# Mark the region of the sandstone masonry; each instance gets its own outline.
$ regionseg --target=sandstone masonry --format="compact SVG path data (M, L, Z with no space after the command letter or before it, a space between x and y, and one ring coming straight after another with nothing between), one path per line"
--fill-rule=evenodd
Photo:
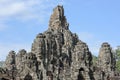
M93 67L92 56L91 52L90 52L87 44L79 39L77 35L78 34L72 33L69 29L69 23L68 23L66 18L64 15L64 11L63 6L58 5L55 9L54 7L53 13L50 18L49 25L49 29L44 32L37 35L32 44L31 51L32 52L27 52L27 51L23 49L21 50L17 53L14 51L10 51L7 57L4 65L4 69L1 69L0 75L4 74L6 76L0 76L1 79L4 80L3 78L5 78L9 80L109 80L110 77L114 76L115 68L115 60L112 53L110 45L107 43L103 43L100 49L98 60L96 63L98 65L94 66Z

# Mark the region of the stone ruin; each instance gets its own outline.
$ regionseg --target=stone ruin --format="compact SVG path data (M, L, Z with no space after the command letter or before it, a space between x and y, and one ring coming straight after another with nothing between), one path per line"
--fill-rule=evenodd
M90 52L87 44L80 40L79 39L77 35L78 34L72 33L69 29L69 25L64 15L64 11L63 6L58 5L53 11L53 13L50 18L49 25L49 29L44 32L37 35L32 44L31 52L27 52L27 51L23 49L21 50L16 54L16 52L14 51L10 51L7 57L4 65L4 69L0 69L0 80L110 80L110 77L113 77L115 74L115 60L113 55L112 50L109 44L107 43L103 43L100 49L100 51L98 59L95 66L93 64L92 60L92 56L91 52Z
M102 44L100 50L97 63L96 66L94 66L93 70L94 68L94 78L98 80L120 80L120 78L118 79L110 79L114 77L115 77L115 70L116 66L115 68L116 61L112 51L112 48L110 46L110 44L109 44L106 42Z

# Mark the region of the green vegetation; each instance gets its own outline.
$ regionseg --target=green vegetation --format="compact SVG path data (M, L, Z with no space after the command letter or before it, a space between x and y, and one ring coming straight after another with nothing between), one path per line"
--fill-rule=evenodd
M120 48L119 46L116 50L116 67L117 71L119 71L120 73Z
M3 67L4 61L0 61L0 67Z
M96 62L98 58L96 56L92 55L93 59L92 59L93 61L93 65L96 65Z

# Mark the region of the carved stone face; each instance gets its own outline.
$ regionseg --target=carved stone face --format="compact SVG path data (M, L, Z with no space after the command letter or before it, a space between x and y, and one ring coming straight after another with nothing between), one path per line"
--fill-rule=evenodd
M99 63L98 63L102 68L104 71L108 70L106 71L111 70L111 66L114 66L114 64L112 64L113 57L112 56L113 53L112 53L110 45L107 43L103 43L101 46L99 55L98 60L99 58Z

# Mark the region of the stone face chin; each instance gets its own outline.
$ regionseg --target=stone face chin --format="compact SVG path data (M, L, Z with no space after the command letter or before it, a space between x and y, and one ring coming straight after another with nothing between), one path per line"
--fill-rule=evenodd
M50 18L49 24L49 28L43 33L39 33L34 40L34 41L32 44L31 52L25 52L27 51L23 49L21 50L16 54L15 51L10 51L10 53L8 55L4 65L4 69L1 69L0 71L4 70L5 73L1 72L0 73L0 78L4 78L12 80L108 80L108 77L114 76L115 66L115 60L114 60L110 45L107 43L103 43L101 49L100 47L100 52L96 66L93 66L92 59L92 55L88 48L87 44L78 39L78 36L74 33L72 33L69 29L69 24L68 24L65 16L64 15L64 11L63 6L58 5L53 11L53 13ZM5 76L1 75L4 74Z

